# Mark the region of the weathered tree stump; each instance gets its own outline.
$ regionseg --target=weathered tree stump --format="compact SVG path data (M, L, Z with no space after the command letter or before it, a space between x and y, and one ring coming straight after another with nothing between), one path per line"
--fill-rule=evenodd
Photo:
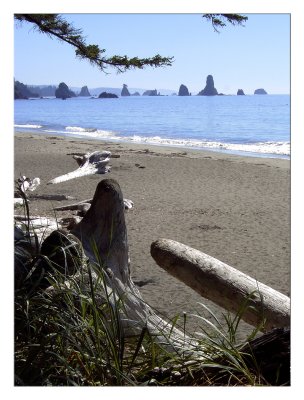
M94 269L103 273L108 292L114 304L119 297L123 302L121 319L126 335L140 334L143 328L147 328L151 335L169 351L194 352L196 348L196 341L190 338L157 315L143 299L139 291L133 282L130 275L128 245L123 196L118 183L110 178L101 181L98 185L90 208L81 221L71 232L81 241L85 253ZM202 357L201 350L196 356ZM92 275L97 279L98 275Z

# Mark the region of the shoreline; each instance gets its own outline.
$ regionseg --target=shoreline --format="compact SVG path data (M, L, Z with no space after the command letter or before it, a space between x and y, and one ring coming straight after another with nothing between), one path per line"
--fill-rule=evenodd
M185 151L206 152L213 152L225 155L234 155L243 157L268 158L276 158L290 160L290 142L289 145L289 153L280 154L275 152L264 152L257 150L253 152L253 147L249 150L235 148L236 144L231 143L213 142L212 141L207 143L199 145L190 144L194 139L170 139L154 137L143 137L139 140L133 139L132 137L114 136L108 138L106 137L94 138L94 136L89 136L78 134L77 136L74 131L68 132L42 132L38 130L36 131L19 131L18 128L21 129L21 125L16 125L14 128L15 133L22 134L27 134L41 136L43 137L54 136L67 139L78 140L83 140L110 143L120 143L124 145L154 146L158 148L161 147L184 150ZM261 145L261 143L257 143L249 145L245 143L240 145L246 147ZM27 129L34 129L34 125ZM276 142L281 144L289 142ZM263 144L272 143L270 142L266 142ZM180 143L184 141L189 143ZM159 141L155 141L156 138ZM169 141L170 143L165 143Z
M188 147L180 145L168 145L153 143L138 143L134 141L133 142L125 140L125 141L119 139L113 140L104 138L100 139L69 135L68 134L48 133L40 133L33 131L27 132L19 131L15 127L14 132L14 137L29 137L42 140L48 138L55 138L59 140L73 141L80 142L93 143L100 146L104 145L108 146L112 145L115 146L120 145L124 147L135 147L142 150L147 149L163 154L174 153L187 153L187 156L198 157L204 157L208 156L222 158L232 159L236 157L238 158L251 159L254 163L258 160L283 160L290 163L290 155L281 155L240 151L212 149L204 148Z
M72 201L60 201L32 200L30 204L31 214L54 215L52 208L93 197L97 183L102 179L109 178L117 180L121 187L124 197L134 201L134 208L126 213L132 280L141 285L139 289L147 302L166 316L171 318L185 311L189 314L196 310L207 316L198 302L206 304L218 316L223 310L202 298L192 290L159 268L150 255L150 246L153 241L163 237L181 242L212 256L238 269L265 284L285 294L290 296L290 160L278 158L247 157L205 150L183 149L175 147L129 143L107 142L33 133L15 132L14 142L15 148L15 180L21 174L31 178L40 177L41 183L34 194L66 194L76 198ZM91 151L108 150L121 157L111 159L112 168L110 174L89 176L55 185L45 185L48 180L78 168L70 153ZM195 329L196 322L190 322L190 329Z

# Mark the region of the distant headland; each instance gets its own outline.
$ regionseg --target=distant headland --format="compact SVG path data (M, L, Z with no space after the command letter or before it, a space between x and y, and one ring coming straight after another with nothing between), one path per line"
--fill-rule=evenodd
M127 84L123 84L123 88L113 88L105 87L93 88L89 90L87 86L84 86L80 88L69 88L66 83L62 82L57 87L54 85L28 85L15 80L14 83L14 98L17 99L42 98L53 97L60 98L64 100L73 97L109 98L113 98L135 96L162 96L167 95L188 96L192 95L185 84L181 84L177 93L172 90L160 89L141 89L137 88L129 89ZM213 75L207 75L205 87L196 94L198 96L221 96L226 95L223 93L218 93L218 92L215 86ZM259 88L254 91L253 95L267 95L266 89ZM245 95L244 90L242 89L238 89L236 95Z

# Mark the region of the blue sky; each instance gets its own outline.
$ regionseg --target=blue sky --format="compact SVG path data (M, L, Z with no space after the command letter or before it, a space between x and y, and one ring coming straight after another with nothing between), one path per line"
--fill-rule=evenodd
M50 38L33 30L29 23L15 24L14 41L14 78L27 84L58 84L63 81L73 87L86 85L90 88L102 86L121 87L125 83L130 87L153 89L169 89L177 91L181 83L185 84L194 95L203 88L208 74L212 74L218 91L227 94L236 94L237 89L242 88L246 94L252 94L254 90L261 87L271 94L290 93L290 16L286 14L245 14L249 17L244 27L228 25L218 33L214 32L212 25L199 14L64 14L65 18L76 27L82 29L88 43L97 44L106 49L106 55L110 56L115 54L132 56L149 57L159 53L163 56L174 56L175 61L171 67L153 69L148 67L143 70L135 70L119 75L112 69L107 70L110 74L106 75L85 61L79 60L75 57L74 49L69 45Z

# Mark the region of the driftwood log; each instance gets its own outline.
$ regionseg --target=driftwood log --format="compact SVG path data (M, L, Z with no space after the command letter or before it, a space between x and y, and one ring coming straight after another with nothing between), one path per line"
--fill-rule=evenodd
M90 207L92 203L93 199L92 198L90 199L82 200L82 201L75 203L63 206L59 206L54 208L54 210L59 211L71 210L75 210L83 212L87 212ZM123 199L125 209L129 209L133 208L134 204L132 200L128 199Z
M79 152L73 152L71 153L67 153L67 155L78 156L82 157L83 156L87 153ZM111 158L120 158L120 155L119 154L115 154L111 153Z
M79 202L66 205L62 206L55 207L54 210L58 211L73 210L79 210L79 206L82 206L84 204L89 204L91 205L93 199L92 198L90 199L83 200Z
M28 216L15 215L14 218L16 227L21 228L21 229L25 226L27 226L29 230L29 233L31 237L37 236L38 240L41 241L41 239L45 238L54 231L61 228L61 221L51 217L32 216L26 217Z
M86 154L81 156L74 155L73 157L78 164L79 168L73 171L50 180L47 184L55 184L70 180L76 178L94 174L107 174L110 170L110 166L106 165L110 162L111 152L107 151L100 152L96 150L95 152Z
M24 203L24 199L22 198L14 198L14 205L23 205Z
M39 216L34 216L14 215L15 226L24 231L29 231L30 238L36 236L40 242L54 231L64 228L71 230L76 224L80 222L82 218L78 216L74 216L61 218L43 217Z
M166 239L161 239L152 243L151 248L151 255L160 267L193 289L203 297L210 300L229 311L238 312L244 303L247 305L241 319L254 326L261 326L261 330L268 331L274 328L290 326L290 298L273 289L230 266L212 257L190 247L175 241Z
M42 194L40 195L31 195L30 198L33 199L39 199L53 201L71 200L75 199L74 197L66 195L58 194Z

